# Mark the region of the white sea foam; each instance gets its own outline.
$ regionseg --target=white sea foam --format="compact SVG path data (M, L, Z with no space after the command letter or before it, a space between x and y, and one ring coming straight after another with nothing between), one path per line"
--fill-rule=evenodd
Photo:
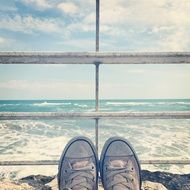
M186 105L190 105L190 102L176 102L176 104Z
M0 107L9 106L18 106L22 104L0 104Z
M153 103L143 102L106 102L106 105L122 106L122 105L133 106L145 105L149 105Z
M91 112L95 111L95 108L93 108L89 109L86 111Z
M94 130L92 127L87 129L83 127L79 127L76 122L68 121L53 123L38 121L18 121L13 124L9 122L4 122L0 124L0 130L1 128L0 135L1 133L0 140L0 154L1 152L0 160L6 160L10 158L14 160L21 160L25 159L28 160L43 159L47 159L51 158L54 159L58 159L63 149L66 144L72 137L77 136L84 135L94 139Z
M0 160L44 160L59 159L61 153L67 142L74 136L83 135L89 137L94 141L94 125L93 121L89 122L76 120L67 120L61 121L56 121L0 121ZM190 137L189 128L190 120L112 120L106 119L100 121L99 140L99 150L100 152L105 141L110 137L114 135L121 136L127 138L133 145L140 159L188 159L190 152L189 148L190 144ZM170 166L165 168L160 168L166 171L170 171L170 169L175 169ZM176 171L180 171L179 167Z
M135 147L137 151L139 156L143 159L147 157L149 159L158 159L164 157L170 157L170 159L188 159L190 152L188 148L190 145L189 138L190 140L190 135L188 126L190 121L186 120L182 123L178 120L142 120L138 121L124 120L123 121L119 120L107 120L101 123L101 129L99 133L101 137L100 144L101 148L103 146L103 142L113 134L119 136L127 138Z
M190 105L190 102L106 102L106 105L121 106L126 106L124 105L129 106L141 106L145 105L150 106L165 105Z
M156 102L153 104L164 105L190 105L190 102L160 102L156 103Z
M81 104L75 103L74 106L85 108L89 106L85 104Z
M53 106L66 105L71 105L71 102L59 103L54 103L50 102L52 103L48 102L44 101L46 102L40 103L35 103L32 105L37 106Z

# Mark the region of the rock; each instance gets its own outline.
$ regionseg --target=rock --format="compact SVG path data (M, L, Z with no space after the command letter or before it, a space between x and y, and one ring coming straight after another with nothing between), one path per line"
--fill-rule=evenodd
M143 181L142 190L190 190L190 174L182 175L174 174L163 172L151 172L146 170L142 170L142 179ZM53 176L33 175L29 176L21 179L17 181L13 181L7 180L4 179L0 181L0 190L52 190L58 190L57 183L57 177ZM99 189L99 190L103 190L103 188L100 184Z
M142 183L142 190L167 190L163 185L159 183L155 183L147 181L146 181ZM48 185L51 189L52 190L58 190L57 182L57 178L55 178L55 179L50 182L51 183L45 184ZM104 190L101 184L99 184L99 188L97 189L101 190Z
M42 187L38 186L35 183L35 187L28 185L30 184L18 182L8 180L4 180L0 182L0 184L1 190L33 190L44 190L49 189L54 190L58 190L57 184L57 180L56 178L51 181L51 182L46 184L46 185ZM145 181L147 182L143 182L143 186L142 190L167 190L167 189L163 187L163 185L156 183ZM100 184L99 189L99 190L103 190L103 188Z
M145 180L153 182L157 182L162 184L169 190L190 190L190 174L178 175L180 174L175 174L164 172L156 171L158 172L151 172L146 170L142 170L142 180L145 181Z
M159 183L155 183L148 181L143 181L142 186L142 188L140 189L145 190L167 190L166 187Z
M39 184L43 184L43 185L50 182L51 181L55 178L55 176L51 176L37 175L30 175L32 176L28 176L20 179L20 181L25 181L29 182L34 183L34 182Z
M58 190L58 186L57 177L55 177L52 181L47 184L45 184L51 188L51 190Z
M36 189L41 190L50 190L52 189L48 186L46 184L53 180L55 177L56 176L50 177L52 176L35 175L30 175L32 176L28 176L19 180L22 182L25 182L32 186Z

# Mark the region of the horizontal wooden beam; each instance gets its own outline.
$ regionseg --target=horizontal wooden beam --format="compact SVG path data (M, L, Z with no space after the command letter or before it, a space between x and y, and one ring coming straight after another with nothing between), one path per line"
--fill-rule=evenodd
M79 53L57 52L0 52L0 64L95 64L99 63L100 64L190 64L190 52L161 52L139 53L122 53L120 52L116 53L110 52L106 53L102 53L96 52L97 53L89 52Z
M32 161L28 161L24 160L26 161L0 161L0 166L18 166L35 165L58 165L59 161L57 160L40 160ZM184 165L188 165L190 164L190 160L140 160L140 163L145 165L146 164L171 164L176 165L180 164Z
M179 112L76 112L72 113L66 112L0 112L0 120L29 120L48 119L65 119L82 118L91 119L100 118L98 119L105 118L115 118L134 119L190 119L190 112L188 111L181 111Z

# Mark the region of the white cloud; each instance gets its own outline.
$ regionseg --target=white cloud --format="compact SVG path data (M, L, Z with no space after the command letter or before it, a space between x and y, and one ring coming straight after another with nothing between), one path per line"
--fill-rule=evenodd
M95 12L92 12L88 14L84 17L83 22L87 24L95 24L96 15Z
M165 40L164 38L165 43L161 43L160 46L160 48L161 46L163 51L167 51L169 49L171 51L177 51L181 50L188 51L190 47L190 36L189 31L178 29L180 30L174 31L169 35L165 37Z
M0 45L6 44L7 43L7 39L6 39L2 37L0 37Z
M92 39L87 39L83 38L85 39L69 39L63 40L57 43L59 44L57 45L64 46L66 51L70 51L72 48L72 51L95 51L95 41L92 37ZM114 43L113 42L109 42L106 41L102 42L101 43L101 48L107 48L114 47Z
M41 18L30 16L23 17L18 15L14 17L6 16L2 16L0 19L0 28L7 29L13 31L27 33L43 32L48 33L55 32L59 32L61 27L61 23L60 25L59 22L53 19L43 18Z
M159 0L161 1L153 0L136 0L132 1L132 0L127 1L123 0L105 0L101 2L100 24L101 23L100 29L103 34L107 36L113 36L117 38L118 42L121 42L121 38L130 39L138 46L137 40L137 36L141 35L143 40L142 44L142 48L136 47L136 49L143 50L148 51L146 50L171 51L187 51L190 46L190 32L189 34L190 26L190 1L186 0L181 0L180 2L177 0ZM87 15L84 21L89 24L89 23L93 23L92 14ZM145 42L146 39L151 41ZM131 30L134 33L130 33Z
M46 33L56 32L61 33L66 37L75 32L77 28L80 31L86 32L94 30L94 25L90 24L88 25L84 23L81 24L82 19L90 12L93 12L90 10L95 8L96 7L92 7L92 3L93 2L85 0L79 1L72 0L68 2L66 2L58 3L58 1L38 0L22 0L22 2L29 6L32 6L41 10L47 9L51 8L55 13L58 9L59 10L63 11L65 14L71 16L72 20L72 21L66 24L64 24L65 18L61 18L59 19L51 17L50 18L44 17L32 16L36 14L24 16L22 16L18 13L17 13L13 15L6 14L2 14L0 18L0 28L18 32L29 33L43 32ZM96 4L94 3L93 3L94 6Z
M100 32L109 36L118 37L127 35L126 34L126 30L118 27L114 27L114 29L112 26L108 25L102 25L100 28Z
M132 65L128 66L105 66L101 65L100 98L168 98L186 98L190 97L190 87L189 83L190 79L189 71L190 67L189 65L164 65L166 66L156 65L152 66L152 65L137 66ZM0 98L22 99L31 98L48 98L52 99L59 98L65 99L63 98L94 98L94 85L93 80L87 80L83 79L77 80L74 76L68 80L61 79L57 80L55 77L53 80L49 79L45 80L12 80L0 81ZM64 68L68 69L69 72L69 68Z
M49 98L56 99L54 98L61 99L69 99L73 98L77 99L81 97L86 98L91 98L94 96L93 93L94 88L93 87L90 83L84 82L78 82L58 81L37 81L17 80L9 80L11 81L0 82L0 91L4 92L0 96L0 98L8 98L13 99L17 98L20 99L24 97L33 99L34 98Z
M71 2L64 2L59 4L58 3L57 8L61 10L65 13L69 15L71 15L75 14L79 11L77 6L75 6L77 5Z
M141 74L145 73L146 71L142 69L132 69L128 71L128 73Z
M27 5L34 6L39 9L48 9L53 7L52 3L51 5L47 0L21 0Z
M64 64L44 64L40 66L42 66L42 67L54 69L52 68L64 68L68 67Z
M5 88L8 89L22 89L27 87L28 85L27 86L27 81L23 80L9 80L11 81L1 82L0 83L0 88L5 89Z
M190 46L190 1L188 0L176 0L129 0L101 0L100 15L100 37L104 36L101 38L100 47L103 43L107 43L109 39L112 40L117 47L108 49L112 51L115 49L125 51L125 50L152 51L188 51ZM60 33L67 39L73 39L73 34L77 31L81 33L95 32L95 1L87 0L54 1L52 0L22 0L28 5L37 7L41 10L52 8L53 11L62 10L66 15L70 16L69 22L66 21L64 25L63 23L65 18L60 18L60 20L53 18L42 18L31 16L22 17L18 15L14 18L9 16L0 16L0 27L5 29L27 33L34 33L38 32L51 33L51 32Z
M161 26L165 25L166 26L169 24L187 24L190 19L189 14L190 6L190 2L187 0L181 0L179 4L179 0L159 0L161 1L153 0L143 0L139 1L139 0L132 1L118 0L119 1L114 0L110 1L111 0L105 0L101 2L101 22L104 24L118 24L116 25L128 23L138 24L142 25L142 24L157 26Z
M58 43L59 45L63 45L70 49L73 49L73 51L76 51L80 49L80 51L84 49L89 49L89 51L94 49L95 47L95 42L92 38L92 40L88 39L66 39L68 40L64 40Z
M10 45L14 40L8 38L2 37L0 35L0 47L2 47Z

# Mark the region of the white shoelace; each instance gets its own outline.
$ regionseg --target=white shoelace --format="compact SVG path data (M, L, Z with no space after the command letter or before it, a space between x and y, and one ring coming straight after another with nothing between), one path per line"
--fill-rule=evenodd
M132 172L133 172L132 168L129 167L126 162L120 160L116 160L111 162L109 163L111 164L107 165L106 170L108 172L106 176L107 184L107 188L110 189L119 190L125 188L123 189L133 190L133 177Z
M73 190L92 190L93 185L95 178L92 173L94 170L94 166L90 165L86 165L88 166L84 166L76 168L70 167L73 169L67 169L67 171L66 171L69 177L67 178L66 183L67 188L69 188Z

